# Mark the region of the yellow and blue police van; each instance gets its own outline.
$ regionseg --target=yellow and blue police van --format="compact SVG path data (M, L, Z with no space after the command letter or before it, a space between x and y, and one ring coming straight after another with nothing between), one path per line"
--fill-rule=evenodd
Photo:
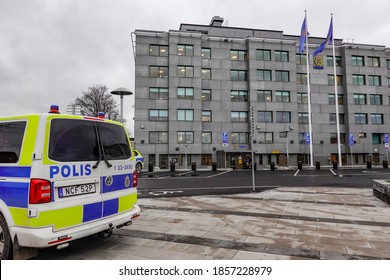
M100 233L111 235L113 229L132 224L133 219L139 216L140 209L137 203L137 190L138 178L132 148L125 128L122 124L99 117L76 116L59 114L58 106L53 106L49 113L23 116L0 118L0 259L16 258L15 248L21 249L25 248L34 249L55 246L59 249L68 246L70 241Z
M141 173L143 168L144 168L144 159L141 153L137 150L133 150L133 154L136 162L136 170L139 175Z

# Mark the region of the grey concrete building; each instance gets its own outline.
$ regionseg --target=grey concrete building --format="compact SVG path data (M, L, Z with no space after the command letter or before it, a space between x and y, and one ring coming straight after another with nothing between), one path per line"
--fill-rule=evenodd
M218 167L231 167L233 163L238 168L245 168L251 160L250 152L253 147L258 168L269 166L271 161L280 166L295 166L300 162L308 164L310 149L304 138L309 131L308 116L308 98L306 56L298 54L299 35L287 35L280 31L223 26L223 19L215 16L208 25L181 24L179 30L159 31L137 30L132 34L135 57L135 146L143 154L147 167L149 163L161 168L169 168L170 161L175 161L177 167L189 168L194 161L198 168L209 166L215 161ZM356 44L335 38L336 73L339 108L342 165L365 164L369 159L374 164L381 164L388 156L385 142L390 129L389 98L390 50L384 46ZM322 59L323 69L314 69L312 56L310 59L310 78L311 92L313 161L325 166L338 159L334 75L332 47L328 45L318 58ZM324 39L309 37L309 54L313 51ZM349 134L354 136L353 146L349 144ZM251 122L251 110L253 106L253 126ZM255 132L251 140L251 128Z

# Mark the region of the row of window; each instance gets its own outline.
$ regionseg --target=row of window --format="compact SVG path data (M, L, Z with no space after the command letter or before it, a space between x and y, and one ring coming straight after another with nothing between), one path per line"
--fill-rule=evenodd
M260 81L290 82L290 71L280 70L257 69L256 74L256 79ZM360 85L381 86L382 84L381 76L377 75L368 75L352 74L353 81L353 85L362 86ZM166 66L150 66L149 73L149 77L154 78L169 78L168 67ZM179 65L177 68L177 77L182 78L194 78L194 67L192 66ZM248 70L238 70L232 69L230 72L230 81L248 81ZM307 84L307 73L296 73L296 82L299 84ZM212 77L210 68L201 68L201 78L210 80ZM328 73L328 86L334 86L334 75ZM343 84L343 80L342 75L336 75L337 85L342 86ZM390 78L388 78L388 86L390 86Z
M149 121L168 121L168 110L164 109L149 109ZM249 119L249 113L246 111L231 111L231 123L248 123ZM194 109L177 109L177 121L194 121ZM274 123L274 111L257 111L257 122L262 123ZM276 123L291 123L291 112L287 111L275 111L276 119ZM368 113L354 113L355 124L368 124ZM370 113L371 124L384 124L384 115L377 113ZM212 122L212 110L202 110L201 115L201 122ZM298 112L298 124L309 124L309 116L307 112ZM329 124L336 124L336 113L329 113ZM339 123L344 125L344 114L339 114Z
M291 102L291 95L290 91L275 91L274 98L271 90L257 90L257 102ZM353 97L355 105L368 105L368 100L367 96L369 95L370 105L383 105L383 98L381 94L372 94L354 93ZM149 99L156 100L167 100L169 97L169 92L168 88L158 87L160 88L152 87L149 90ZM248 102L249 98L249 94L247 90L230 90L230 97L232 102ZM194 100L194 88L190 87L177 87L177 99L187 99ZM302 104L308 104L308 94L304 92L297 92L297 103ZM201 101L208 101L212 100L211 89L201 89ZM328 102L331 106L335 104L335 94L328 94ZM344 104L344 94L338 94L338 104L340 105Z
M380 67L380 57L373 56L369 56L366 58L363 56L355 55L351 55L351 61L353 66L359 66ZM169 56L169 50L167 45L150 45L149 52L150 56ZM230 60L235 61L248 61L248 54L247 50L236 50L232 49L229 56ZM182 56L194 56L194 46L187 44L177 44L177 55ZM271 49L256 49L256 60L263 61L271 61ZM289 51L275 50L274 53L274 61L286 62L290 62ZM201 48L201 57L207 59L211 59L211 48ZM306 54L296 54L296 63L302 65L306 64ZM326 56L326 62L327 66L333 66L333 56ZM339 56L335 56L336 66L342 66L342 58ZM390 69L390 60L387 60L387 69Z
M169 144L168 134L169 135L167 131L149 131L149 144ZM249 144L249 134L246 132L231 132L229 136L230 142L232 144ZM194 131L178 131L176 140L177 144L194 144ZM256 142L259 144L274 144L274 132L259 132L256 137ZM202 144L212 144L212 132L202 132L201 139L202 137ZM372 144L381 144L383 136L383 134L377 133L372 133ZM306 144L306 132L298 132L298 138L299 144ZM329 144L338 144L337 133L330 133ZM346 133L340 133L340 144L346 144ZM363 138L367 138L367 134L363 132L359 132L357 136L361 139Z

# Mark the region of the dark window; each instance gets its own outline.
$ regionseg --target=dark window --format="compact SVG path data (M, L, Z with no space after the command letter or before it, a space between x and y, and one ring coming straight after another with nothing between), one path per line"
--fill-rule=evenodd
M168 98L168 88L158 88L153 87L149 88L149 99L158 100L158 99L163 100L169 99Z
M289 52L287 51L276 51L274 52L275 56L275 61L286 62L290 61L289 60Z
M256 50L256 59L260 61L270 61L271 59L271 50L263 49L260 49Z
M25 129L26 125L26 121L16 121L14 122L8 122L0 123L0 163L17 163L19 160Z
M107 123L97 123L99 133L101 142L103 146L103 150L107 160L114 160L127 159L131 157L130 147L129 145L128 138L124 130L121 126Z
M168 132L164 131L165 132L151 131L149 133L149 143L158 144L167 144L168 142Z

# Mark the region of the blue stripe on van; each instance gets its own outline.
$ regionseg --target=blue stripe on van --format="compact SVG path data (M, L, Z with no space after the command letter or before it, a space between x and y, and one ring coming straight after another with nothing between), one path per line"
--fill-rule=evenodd
M117 198L109 200L103 202L103 217L109 216L118 213L119 199Z
M29 183L18 182L0 181L0 199L4 201L6 205L10 207L14 207L27 208L28 206L28 193Z
M129 173L127 174L116 175L112 176L112 180L110 185L107 185L107 181L108 181L106 176L102 177L101 176L102 180L101 185L103 186L102 191L102 193L104 193L121 190L129 188L131 188L133 184L133 173Z
M102 202L96 202L98 203L87 204L83 206L83 222L87 222L93 220L100 219L102 215Z
M30 176L31 171L31 167L15 166L0 166L0 177L8 177L25 178L29 178Z

